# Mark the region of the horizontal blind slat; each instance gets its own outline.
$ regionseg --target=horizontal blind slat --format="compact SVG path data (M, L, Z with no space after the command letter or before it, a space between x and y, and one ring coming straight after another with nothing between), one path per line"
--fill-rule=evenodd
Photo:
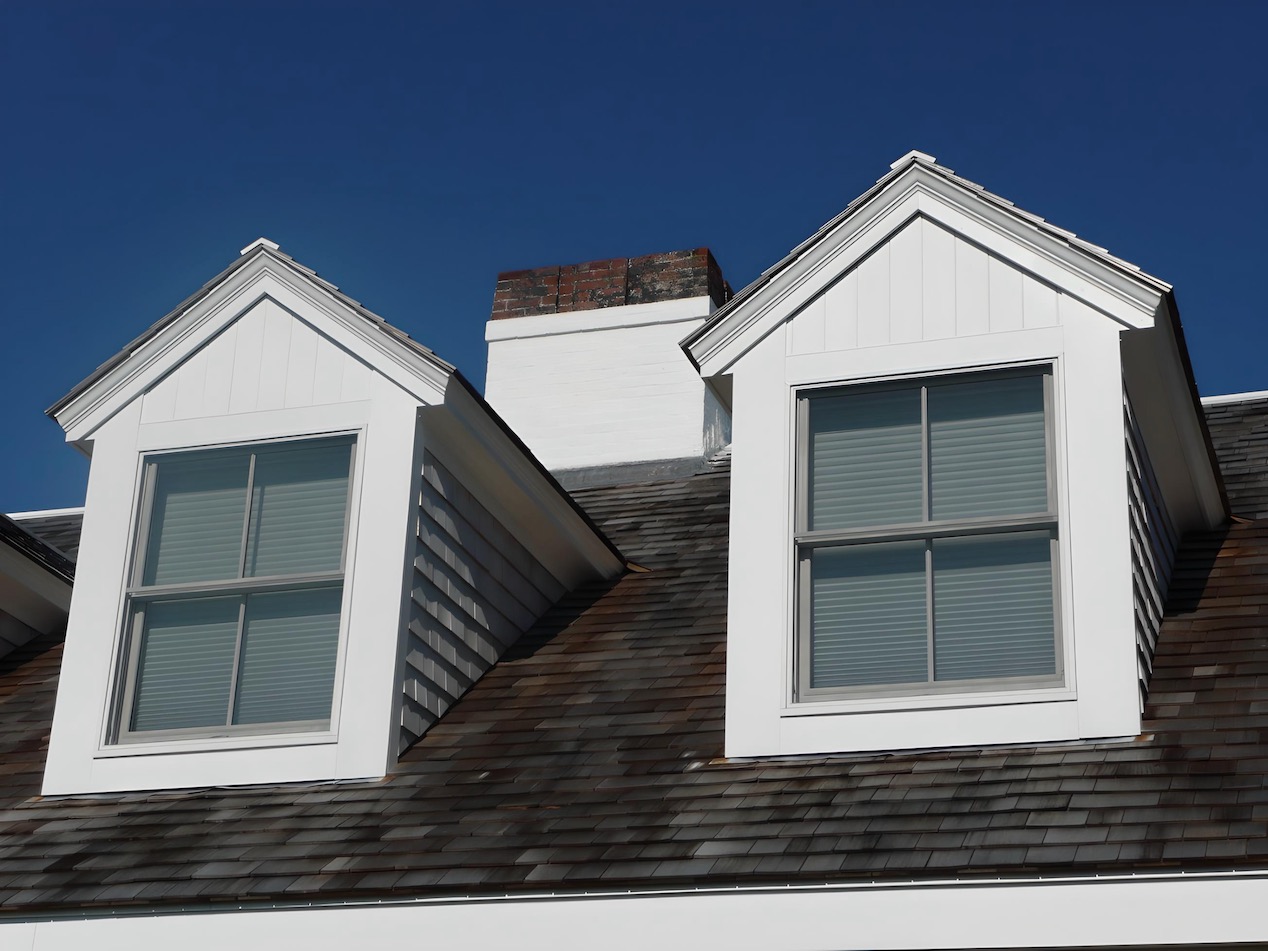
M226 724L240 603L237 597L157 602L146 607L131 729L141 731L219 726Z
M933 541L934 642L935 676L938 681L997 677L1053 675L1056 671L1051 550L1052 535L1046 531L1004 535L938 539Z
M912 521L922 518L922 447L920 390L916 386L898 389L864 390L837 396L817 397L811 401L809 422L810 528L815 529L848 529L870 525Z
M158 460L150 527L142 583L146 585L170 584L235 578L238 574L250 454L243 451L200 453L194 456Z
M333 444L310 445L258 454L256 461L247 556L247 576L263 576L334 571L340 568L344 537L351 444L341 440Z
M234 718L237 724L326 719L330 718L337 648L342 587L332 587L302 591L253 595L247 601L246 624Z
M1043 376L1037 375L1005 377L934 386L929 389L930 484L932 518L940 519L1014 515L1048 511L1046 440Z
M811 560L811 684L813 688L916 682L927 680L927 625L925 607L925 545L921 543L891 543L815 551Z

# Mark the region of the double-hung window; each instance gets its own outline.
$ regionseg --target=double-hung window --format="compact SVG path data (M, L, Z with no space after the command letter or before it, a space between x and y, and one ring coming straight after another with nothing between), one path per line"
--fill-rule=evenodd
M799 603L795 697L803 701L867 695L893 695L1051 685L1060 680L1062 665L1055 605L1058 524L1052 468L1051 372L1047 366L801 392L798 401L799 442L796 547Z
M248 733L319 731L329 729L337 663L354 438L335 437L155 455L145 461L140 523L128 596L127 625L116 689L113 741L121 742Z

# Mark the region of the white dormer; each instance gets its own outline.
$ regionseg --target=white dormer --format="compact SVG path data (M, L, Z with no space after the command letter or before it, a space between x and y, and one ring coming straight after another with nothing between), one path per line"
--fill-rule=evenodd
M620 573L621 558L451 367L260 238L235 263L51 409L72 443L92 457L77 572L44 786L45 794L382 777L400 750L422 734L550 603L583 580Z
M1209 453L1169 286L957 177L923 153L911 152L868 192L717 313L682 344L708 381L732 388L733 466L728 632L726 754L754 756L973 745L1135 735L1175 541L1186 530L1216 526L1226 517L1220 484Z

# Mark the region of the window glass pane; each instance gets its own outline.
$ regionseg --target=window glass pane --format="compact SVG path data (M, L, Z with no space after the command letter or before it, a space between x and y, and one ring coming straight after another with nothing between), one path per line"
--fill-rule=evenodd
M342 440L259 452L256 460L247 555L247 577L335 571L341 566L348 489L351 443Z
M330 718L339 627L341 587L333 587L251 596L247 603L246 624L234 723L262 723L303 720L326 720Z
M815 550L811 556L811 603L810 686L814 688L927 681L927 645L925 543L920 541Z
M146 606L137 677L131 730L137 731L222 726L226 723L239 615L239 597L157 602Z
M1043 376L1037 375L997 378L929 387L931 514L934 519L945 519L1039 513L1048 511Z
M150 527L142 584L153 585L238 578L246 502L249 456L247 452L203 452L195 455L163 458L158 460Z
M838 396L814 397L809 401L810 530L845 529L919 521L923 518L921 404L919 388L862 390Z
M992 677L1052 675L1056 674L1051 549L1052 535L1049 531L937 539L933 540L934 638L936 680L949 680Z

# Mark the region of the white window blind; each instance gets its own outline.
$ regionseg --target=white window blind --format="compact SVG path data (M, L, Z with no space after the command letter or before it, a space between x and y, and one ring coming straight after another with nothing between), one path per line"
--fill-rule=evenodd
M801 401L804 478L797 539L800 575L799 695L878 688L927 689L986 681L1052 680L1059 673L1054 608L1056 519L1049 476L1049 424L1047 371L1031 370L894 385L863 386L807 395Z
M166 731L207 733L273 724L286 728L320 728L329 723L339 639L344 550L353 441L339 438L157 456L147 463L147 489L143 505L149 524L139 555L138 583L130 590L130 640L118 732L124 739Z

